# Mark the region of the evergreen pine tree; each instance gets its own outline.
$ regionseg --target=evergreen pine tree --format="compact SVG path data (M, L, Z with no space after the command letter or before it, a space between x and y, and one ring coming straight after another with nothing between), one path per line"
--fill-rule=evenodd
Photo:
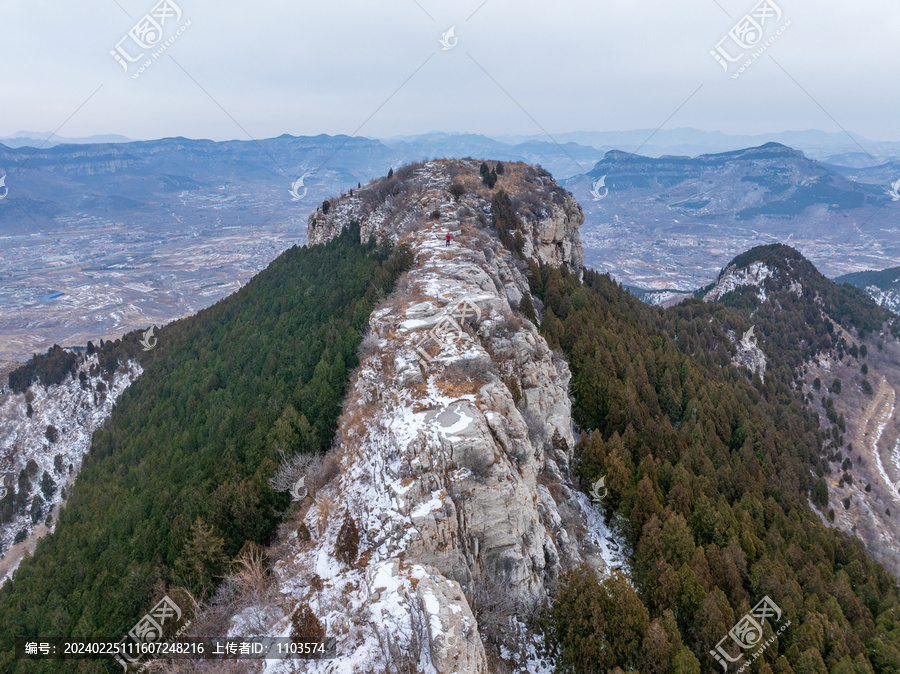
M530 293L526 292L523 296L519 304L519 310L522 315L536 325L538 324L537 318L533 303L531 299Z

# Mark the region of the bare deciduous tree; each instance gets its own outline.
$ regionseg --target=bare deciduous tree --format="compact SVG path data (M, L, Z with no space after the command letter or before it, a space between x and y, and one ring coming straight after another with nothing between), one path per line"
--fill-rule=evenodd
M297 483L301 478L305 476L308 468L316 456L307 454L296 454L292 456L287 456L283 449L279 449L279 453L281 461L278 469L273 477L269 479L269 483L275 491L290 491Z

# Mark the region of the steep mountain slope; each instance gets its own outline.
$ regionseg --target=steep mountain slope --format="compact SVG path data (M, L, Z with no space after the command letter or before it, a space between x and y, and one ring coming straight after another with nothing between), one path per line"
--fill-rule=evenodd
M246 546L269 543L289 496L274 492L268 482L282 454L313 453L330 445L347 380L365 324L379 295L389 290L405 263L402 252L372 243L360 244L358 229L339 237L331 246L289 250L233 296L189 318L160 328L157 346L142 357L143 374L121 394L104 428L94 433L89 453L53 532L39 541L33 558L23 560L13 578L0 587L0 671L71 671L68 661L39 663L15 661L12 642L18 635L62 635L119 640L173 584L187 588L200 601L211 592L231 560ZM81 671L107 671L107 662L82 662Z
M615 527L630 543L633 587L612 577L599 585L584 569L566 575L545 623L548 641L562 671L717 672L725 660L763 672L892 672L900 668L900 630L897 583L872 556L891 562L891 549L869 546L871 557L856 538L824 525L809 500L819 503L836 466L826 447L833 429L821 430L817 410L798 392L791 362L834 347L819 306L862 330L885 313L852 288L848 293L820 276L794 250L774 247L748 251L723 273L718 302L692 299L664 311L641 303L605 276L586 271L583 285L544 266L531 274L532 290L544 300L543 334L567 354L572 372L573 417L587 432L576 447L574 467L587 486L604 477L608 493L603 503ZM753 634L741 649L733 642L754 606L766 596L779 607L777 620L771 614L759 638ZM742 341L763 352L768 363L764 382L739 359ZM888 543L897 543L895 520L886 520ZM798 298L791 279L809 283Z
M119 396L142 372L140 365L123 353L123 362L110 370L106 366L116 344L95 351L92 344L90 355L73 353L57 378L49 379L43 371L44 381L25 382L21 367L11 374L18 391L5 386L0 393L0 559L0 584L12 573L26 546L33 551L35 540L27 540L32 532L42 533L54 527L55 508L62 502L81 468L83 456L89 449L93 432L102 426L111 413ZM45 360L51 360L59 351L50 351ZM17 550L11 550L14 544L19 546Z
M791 623L765 657L769 671L868 671L900 666L897 585L855 540L824 526L809 505L809 493L829 463L819 453L825 437L798 391L783 385L785 366L773 358L764 383L740 368L738 340L760 349L740 307L698 299L664 312L642 304L608 279L582 269L558 249L577 248L578 211L539 174L514 165L501 174L493 197L477 178L476 163L444 161L406 168L310 216L310 240L324 243L357 217L364 234L384 234L409 242L417 252L415 264L389 300L375 311L329 459L336 473L324 483L317 469L305 472L310 490L268 554L276 571L267 590L247 597L225 587L200 617L196 629L289 636L313 627L338 639L338 659L304 664L304 671L546 671L554 662L566 671L699 672L733 624L765 595L777 602ZM576 488L579 476L603 507L598 511ZM542 661L533 640L543 630L548 649ZM827 643L808 636L820 627L832 636ZM269 663L265 671L290 671L287 663ZM583 430L573 449L569 423ZM463 186L458 203L450 197L452 183ZM566 352L571 366L554 357L554 348ZM538 621L535 614L548 599L553 604ZM532 210L529 193L545 204Z
M756 347L776 373L782 386L801 389L810 408L817 414L826 434L828 463L820 477L828 488L828 498L820 494L819 505L830 522L861 537L870 553L900 578L900 538L896 534L896 518L900 505L900 411L895 404L900 391L900 319L879 306L859 289L830 282L794 249L777 245L753 249L735 259L703 294L706 301L717 301L739 310L744 321L756 329Z
M835 283L847 283L865 291L880 305L900 315L900 266L879 271L865 271L848 274L835 279Z

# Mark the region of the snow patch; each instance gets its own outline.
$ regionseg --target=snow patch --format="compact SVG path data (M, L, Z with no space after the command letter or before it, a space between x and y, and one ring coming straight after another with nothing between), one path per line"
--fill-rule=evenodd
M889 477L882 461L880 452L878 448L878 444L884 431L888 424L893 418L895 408L895 404L892 400L890 412L885 417L883 422L878 425L872 443L872 452L875 456L877 469L885 483L890 488L895 487L895 482ZM900 470L900 439L897 444L893 449L891 455L891 462ZM898 489L898 495L900 495L900 489Z
M595 547L606 566L607 570L615 569L621 571L630 579L625 552L627 543L622 538L617 536L605 522L597 506L582 491L574 492L577 504L586 525L585 541Z
M766 279L774 276L774 271L762 262L755 262L745 268L738 270L728 270L710 291L704 296L705 301L717 301L726 294L734 291L741 287L747 286L755 288L760 302L764 302L767 296L763 284Z
M35 498L39 493L44 503L38 522L45 521L48 515L54 515L50 531L55 527L63 488L70 490L81 467L84 454L90 449L93 432L102 426L111 413L119 396L142 372L140 365L131 360L116 370L111 381L104 380L100 374L91 375L91 368L99 369L99 356L95 352L80 363L71 378L46 388L37 381L30 386L32 415L28 417L26 395L7 392L0 396L0 466L6 467L0 477L7 489L18 488L17 479L20 471L33 459L38 469L30 481L25 506L7 523L0 525L0 554L8 552L18 532L31 533L35 527L30 513ZM52 493L41 493L41 479L45 471L54 483ZM50 426L56 429L58 436L52 443L47 433ZM83 374L85 378L83 385L78 377ZM12 569L0 582L12 574Z

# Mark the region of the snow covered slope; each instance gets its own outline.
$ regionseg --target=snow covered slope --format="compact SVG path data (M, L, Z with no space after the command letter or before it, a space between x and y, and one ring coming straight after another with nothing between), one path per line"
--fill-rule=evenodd
M7 555L15 541L21 541L57 511L58 504L64 500L63 492L74 480L80 469L83 456L89 449L93 432L103 424L110 414L118 397L141 373L140 365L131 362L119 368L110 380L102 377L97 354L83 358L72 377L57 385L44 386L36 382L24 393L12 393L7 386L0 393L0 481L0 500L12 504L14 514L0 523L0 554ZM0 565L2 580L14 569L14 565ZM80 372L85 376L84 382L79 380ZM52 530L54 516L49 523Z

